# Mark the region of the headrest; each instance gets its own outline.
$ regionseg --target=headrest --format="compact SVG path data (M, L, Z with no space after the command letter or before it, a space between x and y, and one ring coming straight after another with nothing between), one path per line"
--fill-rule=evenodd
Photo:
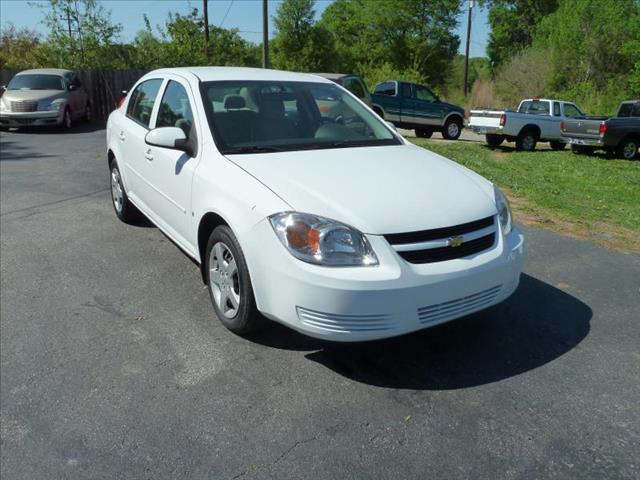
M261 113L266 116L272 118L279 118L284 117L285 111L283 102L280 99L267 97L262 99L261 106Z
M234 94L229 94L224 97L224 107L226 110L239 109L245 108L246 104L244 97Z

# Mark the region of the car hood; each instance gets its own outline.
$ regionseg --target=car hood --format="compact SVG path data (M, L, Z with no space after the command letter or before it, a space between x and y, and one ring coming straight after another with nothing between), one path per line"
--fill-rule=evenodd
M492 183L452 161L417 146L394 146L349 148L238 155L229 155L228 158L263 183L295 210L319 215L351 225L365 233L376 234L399 233L445 227L477 220L496 213Z
M5 101L36 101L53 100L59 98L63 98L66 93L62 90L6 90L2 95L2 99Z

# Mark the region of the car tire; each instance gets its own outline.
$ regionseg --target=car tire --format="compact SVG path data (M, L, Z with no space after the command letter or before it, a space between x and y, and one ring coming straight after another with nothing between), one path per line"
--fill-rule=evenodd
M504 142L505 138L503 135L489 134L485 135L487 145L491 147L498 147Z
M85 112L84 119L86 123L91 123L93 119L91 103L87 103L85 107Z
M422 128L417 128L416 127L415 132L416 137L421 138L431 138L433 133L433 130Z
M627 160L637 160L640 156L638 150L640 147L640 140L635 138L626 138L621 141L617 148L617 155L621 158Z
M565 149L566 145L565 143L561 142L551 141L550 144L551 149L555 151L560 151Z
M132 204L127 195L122 182L122 179L117 162L113 160L110 166L110 174L111 192L112 204L118 218L125 223L130 224L134 224L140 221L143 216L141 212Z
M372 109L380 118L384 120L384 113L381 109L377 107L373 107Z
M236 334L243 335L255 332L262 326L263 319L258 313L246 261L241 248L232 230L227 225L222 225L215 228L210 235L205 252L205 270L206 280L212 304L217 317L225 327Z
M529 152L534 151L538 140L538 137L535 131L531 130L524 130L517 136L516 141L516 149L520 151L525 151Z
M462 121L458 118L452 117L446 121L442 131L442 135L444 139L451 140L456 140L460 137L462 130Z
M65 108L61 125L62 130L66 131L70 131L73 127L73 123L69 107L65 107Z

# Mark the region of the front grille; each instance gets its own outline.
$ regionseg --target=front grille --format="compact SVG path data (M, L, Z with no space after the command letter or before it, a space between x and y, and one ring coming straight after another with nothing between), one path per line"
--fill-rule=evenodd
M494 217L490 216L482 219L454 226L428 230L404 233L384 235L385 239L392 245L415 243L451 237L461 235L485 228L494 224Z
M11 112L32 112L37 111L37 101L11 101Z
M449 227L414 232L384 235L385 238L403 259L410 263L421 264L438 262L467 257L486 250L492 247L496 241L495 223L494 216ZM457 246L451 246L450 241L453 237L462 237L462 243ZM431 244L423 244L426 242L434 242ZM416 244L414 250L412 244Z
M486 290L470 295L449 301L441 303L418 308L417 312L420 323L427 324L449 320L465 315L489 306L497 297L501 289L501 284Z
M495 239L495 233L490 234L471 241L465 242L458 247L453 247L449 246L420 250L397 252L402 258L411 263L421 264L438 262L443 261L466 257L486 250L493 246Z

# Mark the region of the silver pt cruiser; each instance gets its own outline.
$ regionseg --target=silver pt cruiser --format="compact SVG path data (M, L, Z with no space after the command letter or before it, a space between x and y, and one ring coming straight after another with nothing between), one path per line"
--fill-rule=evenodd
M0 98L0 127L7 128L16 127L57 125L70 130L74 121L81 119L90 121L92 116L90 100L76 73L70 70L58 69L35 69L21 72L15 75L4 89L4 92Z

